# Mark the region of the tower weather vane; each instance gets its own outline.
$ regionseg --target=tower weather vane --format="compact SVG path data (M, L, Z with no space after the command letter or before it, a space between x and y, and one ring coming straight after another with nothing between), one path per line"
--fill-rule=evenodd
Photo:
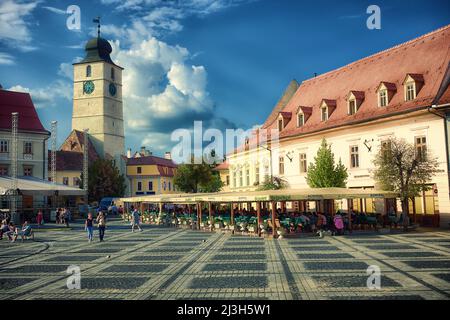
M93 22L96 23L97 23L98 35L99 38L100 36L100 26L101 28L100 20L100 16L97 16L99 17L93 19Z

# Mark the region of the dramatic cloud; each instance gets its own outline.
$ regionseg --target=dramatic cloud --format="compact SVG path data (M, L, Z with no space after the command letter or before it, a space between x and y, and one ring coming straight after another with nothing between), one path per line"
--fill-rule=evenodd
M15 64L15 62L13 56L7 53L1 52L0 53L0 65L11 65Z
M43 108L54 107L58 106L57 101L60 97L68 100L72 98L72 87L69 82L60 80L56 80L47 86L43 88L30 89L19 85L12 86L7 90L22 92L30 93L34 104L38 108Z
M29 51L35 49L30 43L32 39L29 29L29 22L26 21L30 16L33 10L37 7L38 1L28 1L28 2L9 0L2 0L0 3L0 42L11 47L19 49L23 51Z

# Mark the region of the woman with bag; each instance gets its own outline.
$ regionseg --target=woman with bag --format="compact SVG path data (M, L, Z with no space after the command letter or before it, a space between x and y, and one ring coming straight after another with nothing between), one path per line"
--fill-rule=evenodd
M106 226L106 218L103 212L99 212L99 213L96 220L98 225L99 235L100 242L102 242L104 237Z

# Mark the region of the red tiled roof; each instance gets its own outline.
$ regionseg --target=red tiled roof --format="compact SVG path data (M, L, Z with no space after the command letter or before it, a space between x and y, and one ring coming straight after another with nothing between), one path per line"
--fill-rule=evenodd
M450 41L450 24L440 29L405 43L363 59L303 82L290 100L282 110L277 110L277 114L281 112L295 112L299 106L311 106L313 111L310 117L302 127L297 127L296 121L291 121L280 134L280 138L314 132L342 125L348 125L353 123L375 119L379 117L392 115L402 112L412 111L430 106L436 95L447 69L450 59L449 45ZM415 100L405 102L403 92L403 82L407 74L424 83ZM376 91L381 82L389 83L391 88L393 83L399 90L391 98L387 107L378 107L378 101ZM364 92L365 98L355 115L348 116L346 98L350 90L355 88ZM322 121L319 108L323 98L336 100L336 108L327 121ZM269 116L262 128L271 129L277 129L276 120Z
M0 89L0 130L2 129L11 130L11 113L15 112L19 112L18 127L18 131L35 132L49 134L49 132L45 129L40 120L37 113L30 96L28 93L17 92Z
M77 152L82 154L84 146L84 132L76 130L72 130L72 131L66 139L61 146L60 150L62 151ZM89 136L88 141L88 154L89 162L93 162L99 158L99 156Z
M83 153L74 151L67 151L58 150L56 153L56 171L83 171ZM51 170L51 149L48 152L48 169Z
M218 171L224 170L228 170L229 166L229 163L225 161L226 162L223 162L216 166L213 170Z
M177 168L177 166L172 160L154 156L143 156L145 157L132 158L128 158L127 161L127 165L154 165L163 166L171 168Z

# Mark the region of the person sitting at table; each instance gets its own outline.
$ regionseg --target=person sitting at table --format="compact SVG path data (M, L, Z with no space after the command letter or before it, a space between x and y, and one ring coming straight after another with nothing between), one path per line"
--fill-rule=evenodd
M29 237L33 236L33 232L31 227L28 223L28 221L25 221L20 231L16 228L12 242L16 241L19 235L21 236L22 241L26 238L24 237Z
M0 230L0 240L4 239L3 238L3 234L9 231L9 226L6 220L7 219L3 219L1 223Z

